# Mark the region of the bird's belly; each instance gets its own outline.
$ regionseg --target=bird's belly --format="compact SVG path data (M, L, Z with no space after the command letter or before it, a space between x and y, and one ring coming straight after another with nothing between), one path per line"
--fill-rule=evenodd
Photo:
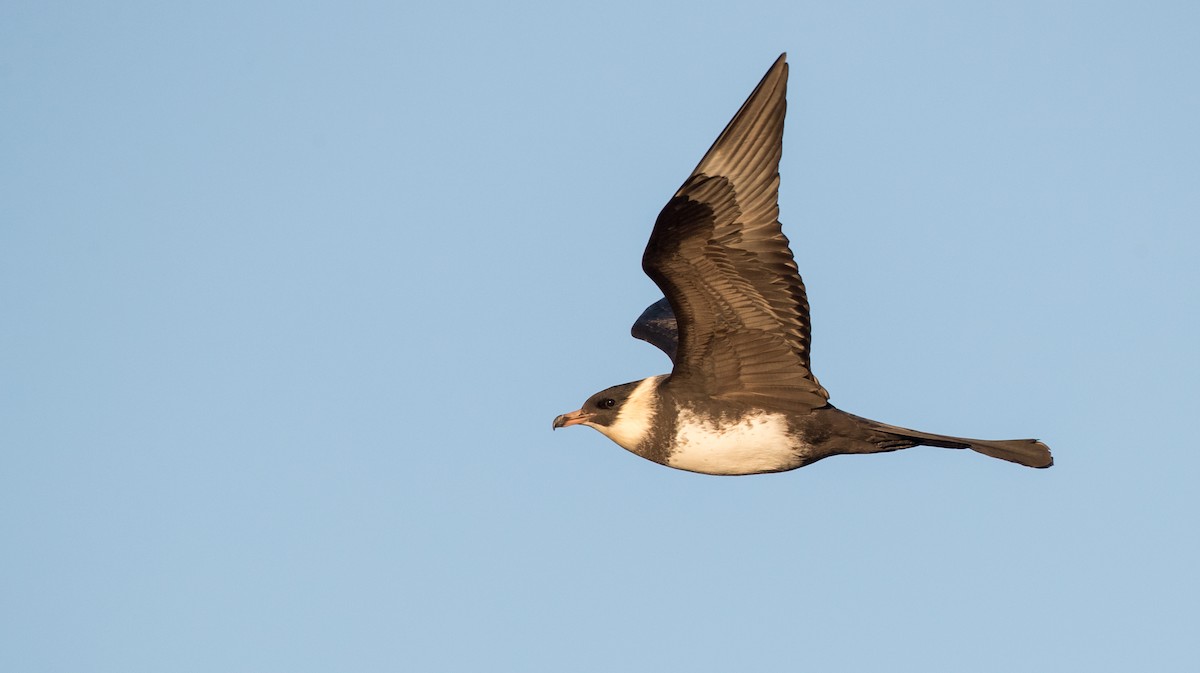
M781 414L764 412L750 413L734 419L715 419L681 408L671 449L666 462L669 466L684 470L715 475L740 475L789 470L803 465L804 447L790 432L786 419Z

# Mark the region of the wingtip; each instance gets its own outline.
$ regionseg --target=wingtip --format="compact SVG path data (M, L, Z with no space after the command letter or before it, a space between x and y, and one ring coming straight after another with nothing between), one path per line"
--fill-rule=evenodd
M764 79L769 78L771 74L782 70L785 74L788 71L787 52L782 52L769 69Z

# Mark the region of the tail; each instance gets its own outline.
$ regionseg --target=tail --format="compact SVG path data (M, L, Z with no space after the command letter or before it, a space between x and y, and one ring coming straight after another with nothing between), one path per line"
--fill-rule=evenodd
M1053 458L1047 444L1035 439L995 440L983 440L948 436L922 432L885 424L867 419L859 419L866 422L877 435L872 438L883 452L918 445L957 449L970 449L981 454L1035 468L1047 468L1053 465Z

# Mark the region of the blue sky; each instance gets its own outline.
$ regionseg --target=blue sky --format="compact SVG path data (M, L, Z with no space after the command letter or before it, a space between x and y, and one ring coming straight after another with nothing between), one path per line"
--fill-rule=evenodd
M15 671L641 670L1182 671L1194 668L1200 555L1195 441L1200 221L1200 80L1195 3L892 2L602 3L11 3L0 8L0 621L0 669ZM792 63L780 213L812 300L814 369L840 408L883 421L953 435L1044 438L1058 463L1040 472L961 452L924 448L878 456L834 458L793 473L726 479L673 471L636 458L586 428L550 433L550 420L605 386L667 371L666 357L627 335L630 323L659 293L640 270L640 255L658 211L781 50Z

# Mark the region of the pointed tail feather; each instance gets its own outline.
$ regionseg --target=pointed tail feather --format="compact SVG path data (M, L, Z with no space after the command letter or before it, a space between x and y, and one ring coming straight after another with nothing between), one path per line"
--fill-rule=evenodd
M911 430L865 419L869 422L874 430L884 433L888 438L881 444L888 444L888 440L902 442L909 445L923 445L959 449L970 449L984 455L1035 468L1047 468L1053 465L1053 458L1047 444L1035 439L995 440L984 440L940 435Z
M1022 439L996 441L970 440L967 447L979 453L1004 460L1035 468L1047 468L1053 465L1053 457L1047 445L1036 439Z

